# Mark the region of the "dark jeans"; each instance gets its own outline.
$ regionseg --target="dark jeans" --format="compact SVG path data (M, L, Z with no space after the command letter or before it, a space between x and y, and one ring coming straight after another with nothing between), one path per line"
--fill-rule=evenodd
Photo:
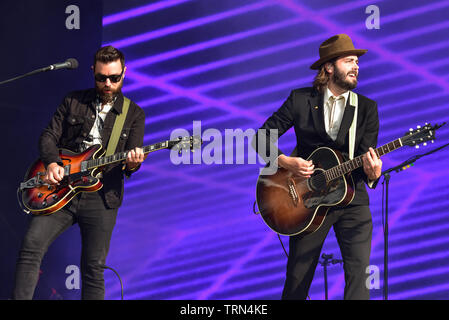
M371 247L372 231L372 219L369 206L353 206L340 209L333 210L329 212L322 226L312 234L292 236L289 243L289 256L287 266L287 274L283 292L282 299L298 299L305 300L307 296L316 268L324 241L331 227L333 226L344 263L345 282L344 299L353 300L369 300L369 290L366 285L366 280L368 276L366 269L369 265Z
M98 192L82 193L76 196L66 207L48 216L33 216L23 241L16 267L15 286L12 299L32 299L38 279L41 262L49 246L57 237L74 224L78 223L81 233L82 246L81 263L82 299L104 299L104 271L102 267L105 263L112 233L115 224L118 209L109 209L105 207L104 202Z

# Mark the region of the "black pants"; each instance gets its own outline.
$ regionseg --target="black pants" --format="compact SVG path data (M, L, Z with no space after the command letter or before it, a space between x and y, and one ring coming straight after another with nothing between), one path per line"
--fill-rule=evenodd
M80 228L82 244L81 265L82 299L104 299L104 271L102 267L105 263L112 233L115 223L118 209L110 209L106 208L103 201L98 192L92 193L82 193L78 195L64 208L49 216L33 216L23 241L16 267L15 286L12 299L32 299L38 279L41 262L48 248L53 241L73 224L78 223Z
M345 282L344 299L350 299L369 300L369 290L366 285L367 274L366 269L369 265L371 247L372 231L372 219L369 206L351 206L340 209L335 209L329 212L323 224L318 230L311 234L294 236L290 237L289 244L289 258L288 258L286 279L282 296L282 299L306 299L316 268L324 241L331 227L333 226L344 263Z

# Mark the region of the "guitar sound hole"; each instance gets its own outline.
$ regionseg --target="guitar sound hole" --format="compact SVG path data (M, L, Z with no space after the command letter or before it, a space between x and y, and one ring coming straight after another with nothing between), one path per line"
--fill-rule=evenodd
M326 187L326 179L324 174L320 171L316 170L315 172L309 180L309 185L313 191L317 191L324 190Z

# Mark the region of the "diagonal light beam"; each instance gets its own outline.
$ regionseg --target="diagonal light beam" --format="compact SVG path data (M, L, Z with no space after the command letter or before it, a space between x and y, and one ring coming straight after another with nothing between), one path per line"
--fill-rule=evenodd
M438 84L442 88L447 91L449 91L449 83L442 78L434 75L420 65L409 61L403 58L402 55L395 53L379 45L372 41L368 41L350 30L335 23L323 16L319 15L303 6L290 0L276 0L292 11L298 13L300 16L312 21L317 24L324 27L333 34L337 34L346 29L348 34L359 46L368 48L368 49L377 54L387 61L393 62L400 66L406 70L410 70L410 72L416 74L432 83Z
M189 1L193 0L165 0L159 2L135 8L128 10L115 14L113 14L103 17L103 26L107 26L116 23L120 22L153 12L180 4Z
M153 31L147 32L123 39L116 40L109 44L115 47L123 48L144 42L149 41L172 34L202 26L239 15L258 10L275 5L270 1L263 1L252 4L227 11L192 20L160 29Z
M203 95L193 90L186 89L176 85L167 83L158 79L132 71L128 71L126 75L134 80L146 83L146 84L160 89L171 93L180 96L184 96L205 106L214 107L225 111L231 114L234 114L254 120L261 121L266 120L260 115L251 111L242 109L234 105L228 103L222 100L213 99Z

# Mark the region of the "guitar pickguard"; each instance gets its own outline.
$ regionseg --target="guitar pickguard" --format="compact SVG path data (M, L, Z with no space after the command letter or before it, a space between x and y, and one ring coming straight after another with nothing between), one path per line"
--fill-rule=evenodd
M305 207L308 209L315 209L319 205L335 205L339 203L345 196L346 192L346 184L344 178L339 178L328 183L325 189L314 191L309 192L303 195L302 199Z
M308 209L314 209L320 205L336 205L342 201L345 197L347 192L347 184L344 177L340 177L327 183L325 186L317 190L312 189L313 191L308 192L303 195L304 206ZM319 148L312 153L307 160L312 160L316 168L311 180L318 175L324 174L324 171L340 164L338 156L332 149L326 148Z

